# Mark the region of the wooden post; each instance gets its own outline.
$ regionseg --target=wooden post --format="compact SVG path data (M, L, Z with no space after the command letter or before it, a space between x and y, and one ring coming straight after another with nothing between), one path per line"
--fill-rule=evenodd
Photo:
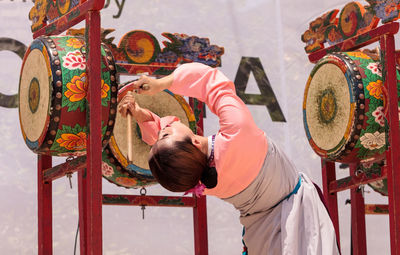
M86 196L87 192L86 177L86 168L79 170L78 173L78 196L79 218L79 222L80 244L80 254L88 254L87 251L87 240L86 236L87 230L87 207Z
M206 196L202 196L198 198L197 197L196 205L193 209L194 231L195 251L195 255L208 255L208 237L207 232L208 234L207 223L207 215L206 200Z
M52 255L52 181L44 183L43 178L43 170L52 167L52 160L51 156L38 155L38 176L37 180L38 188L38 255Z
M206 196L202 196L196 199L196 205L193 209L194 235L195 255L208 255L208 240L207 217ZM204 114L203 109L204 104L198 100L196 105L194 98L189 98L189 103L195 114L198 113L196 117L197 125L200 129L198 129L198 134L203 136L203 118Z
M101 45L100 32L100 11L89 11L86 17L86 36L87 66L88 88L88 103L87 118L89 122L90 131L87 141L87 167L86 176L82 176L83 187L86 186L86 189L81 190L85 193L83 198L86 206L82 208L86 219L85 232L85 239L87 250L85 254L96 255L102 254L102 176L101 169L102 157L101 153L102 149L101 134L101 120L102 116L101 111L101 54L100 49Z
M330 182L336 180L335 163L324 159L321 159L322 169L322 181L324 197L326 201L329 212L331 218L336 232L336 236L339 249L340 249L340 242L339 221L338 214L337 197L337 193L333 193L331 194L329 190L329 186Z
M353 247L352 254L355 255L366 255L367 253L366 239L365 218L365 207L364 198L361 189L359 187L351 189L351 221L352 249ZM351 176L354 176L357 169L356 164L350 164L349 170Z
M389 117L388 115L389 127L389 141L390 147L386 154L388 169L387 177L388 187L389 209L390 235L391 247L391 254L400 255L400 174L399 168L400 164L400 154L399 156L400 149L399 128L398 105L397 80L396 76L395 55L395 49L394 36L391 34L386 34L381 37L380 43L385 71L384 75L385 79L385 84L389 97L388 103Z

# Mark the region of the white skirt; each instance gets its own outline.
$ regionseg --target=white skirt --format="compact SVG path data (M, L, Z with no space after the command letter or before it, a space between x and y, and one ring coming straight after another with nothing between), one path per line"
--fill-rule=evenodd
M243 239L249 255L280 254L294 255L298 254L323 255L339 254L334 227L327 211L312 181L303 173L298 173L284 153L269 139L269 147L265 162L256 179L244 190L238 194L224 200L234 205L240 212L240 220L244 228L245 233ZM301 184L296 193L292 194L300 178Z

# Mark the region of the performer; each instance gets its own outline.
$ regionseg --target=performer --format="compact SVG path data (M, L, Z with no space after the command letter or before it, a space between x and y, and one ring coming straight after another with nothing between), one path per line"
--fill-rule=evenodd
M162 186L173 192L191 191L198 192L205 185L204 194L216 196L231 204L240 211L240 220L244 228L244 242L250 255L273 254L339 254L337 246L334 228L328 213L312 181L303 173L299 173L289 159L263 131L257 127L247 107L236 94L234 84L220 70L198 63L182 64L170 75L160 79L154 79L144 75L133 84L138 93L152 95L166 89L178 94L196 98L206 103L210 110L219 117L220 130L216 135L209 137L198 136L173 116L161 118L150 111L139 106L133 96L125 96L119 104L119 110L124 117L128 110L137 121L141 129L143 141L152 146L149 157L149 165L153 175ZM142 89L146 83L147 90Z

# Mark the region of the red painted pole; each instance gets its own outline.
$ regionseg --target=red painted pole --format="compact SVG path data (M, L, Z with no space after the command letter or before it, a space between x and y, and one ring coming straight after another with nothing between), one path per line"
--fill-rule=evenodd
M208 255L208 236L207 221L207 217L206 196L202 196L196 199L196 205L193 209L194 234L195 255ZM199 112L198 120L197 125L200 129L198 134L203 136L203 115L204 117L203 108L203 103L199 101L197 106L195 103L195 99L191 98L190 97L189 102L194 112Z
M208 238L207 231L208 233L207 224L207 215L206 200L206 196L202 196L199 198L197 198L196 207L193 208L194 230L195 251L195 255L208 255Z
M37 180L38 186L38 255L49 255L53 254L52 251L52 181L45 183L43 181L43 170L47 169L52 167L52 160L51 156L38 155L38 176Z
M389 97L388 103L389 114L388 118L389 124L389 141L390 147L386 154L388 169L387 177L388 183L389 213L391 250L391 254L400 255L400 181L400 173L399 169L400 163L400 147L398 107L398 101L397 84L395 60L395 49L394 36L390 34L391 35L385 35L381 37L380 44L383 57L383 61L385 69L385 85L388 91Z
M351 212L352 248L353 248L352 253L354 255L366 255L367 253L366 239L365 218L365 205L363 196L362 192L359 187L351 189ZM350 164L350 175L354 177L356 169L357 168L355 164Z
M80 244L80 254L88 254L87 251L87 240L86 236L87 230L87 207L86 196L87 192L86 177L86 168L85 168L78 171L78 189L79 211L79 222Z
M87 167L86 176L82 176L82 180L86 186L86 190L83 188L85 198L86 210L85 214L86 218L85 234L87 250L86 254L95 255L102 254L102 196L101 153L102 149L101 134L101 54L100 49L101 45L100 32L100 11L89 11L86 18L86 30L87 36L86 40L87 62L88 92L88 109L87 113L89 117L89 134L87 142Z
M336 232L336 236L339 249L340 249L340 242L339 221L338 213L337 198L337 193L333 193L331 194L329 190L329 185L331 181L336 181L335 163L324 159L321 159L322 169L322 181L324 197L326 201L329 212L331 218Z

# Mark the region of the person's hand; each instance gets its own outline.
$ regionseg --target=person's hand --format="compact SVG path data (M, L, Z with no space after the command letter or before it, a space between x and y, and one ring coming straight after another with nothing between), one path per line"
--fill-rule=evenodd
M153 95L162 91L169 88L172 84L173 80L173 75L171 74L169 75L164 77L160 79L156 79L143 75L137 80L133 82L132 83L136 93L141 94L149 95Z
M123 117L126 117L129 113L131 114L133 118L135 118L137 122L143 122L153 120L152 113L148 110L139 106L139 105L136 101L134 96L131 92L126 95L123 98L119 103L118 106L118 110Z
M118 110L123 117L126 117L128 113L128 112L133 115L131 116L136 116L136 113L140 110L140 106L136 103L135 97L130 93L128 93L128 94L124 96L122 100L119 102L118 106Z

